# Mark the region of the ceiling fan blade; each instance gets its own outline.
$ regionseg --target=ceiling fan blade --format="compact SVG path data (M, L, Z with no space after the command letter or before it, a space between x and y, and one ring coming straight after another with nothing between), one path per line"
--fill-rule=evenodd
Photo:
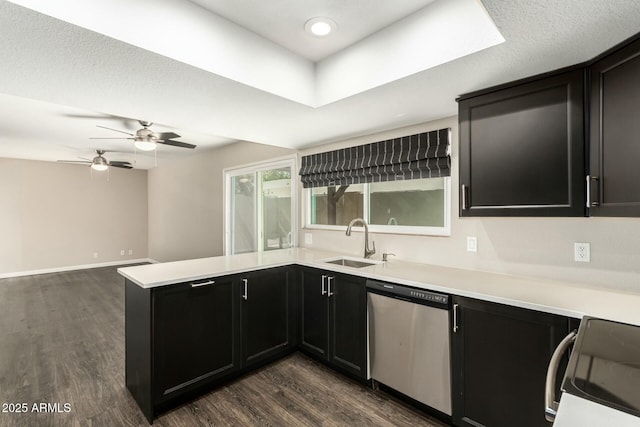
M196 145L191 144L178 141L168 140L159 140L158 143L168 145L179 147L188 148L192 149L196 148Z
M90 161L81 161L63 160L58 160L58 162L66 163L79 164L92 164L92 162Z
M135 135L129 132L123 131L116 129L111 128L99 125L96 125L97 127L113 131L118 132L132 136L134 136Z
M118 168L131 169L134 167L128 162L110 162L109 165L110 166Z
M91 137L88 139L117 139L121 140L124 139L133 140L136 138L118 137Z
M173 139L178 138L181 136L173 132L157 133L154 132L154 137L155 135L158 139L165 140Z
M68 113L66 114L62 114L62 116L72 118L85 118L97 120L112 120L110 119L118 120L122 120L122 118L121 117L104 114L80 114Z

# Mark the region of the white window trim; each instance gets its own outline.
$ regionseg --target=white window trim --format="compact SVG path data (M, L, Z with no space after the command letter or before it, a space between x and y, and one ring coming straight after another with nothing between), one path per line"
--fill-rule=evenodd
M370 232L384 234L418 235L439 236L451 236L451 177L445 177L444 184L444 225L440 227L416 226L390 226L373 224L368 226ZM304 207L305 229L316 230L323 230L344 231L347 226L335 225L311 224L311 210L310 206L311 200L311 189L307 188L304 195L305 200ZM369 218L369 198L366 198L363 207L363 214L365 218ZM364 184L365 192L368 192L368 184ZM354 227L357 230L363 227Z
M292 228L291 247L297 246L298 219L297 184L297 155L288 156L272 159L268 161L252 163L223 169L223 232L224 237L223 254L226 255L231 254L231 195L229 191L232 176L241 175L285 167L291 167L291 224ZM255 222L258 228L255 233L260 236L262 232L262 227L260 221L257 221L260 207L257 208ZM261 191L261 184L257 183L256 188L256 192ZM263 252L262 245L257 245L258 252Z

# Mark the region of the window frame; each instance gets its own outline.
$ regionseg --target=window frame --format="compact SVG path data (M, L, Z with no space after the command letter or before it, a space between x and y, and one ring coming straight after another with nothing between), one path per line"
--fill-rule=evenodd
M412 235L435 236L451 236L451 176L447 177L442 177L444 180L444 224L442 227L422 226L393 226L377 224L369 224L370 198L370 183L364 183L363 195L364 199L363 204L363 216L367 220L369 231L374 233L387 234ZM304 206L305 229L317 230L345 231L345 225L337 225L311 224L311 188L306 188L304 196L305 201ZM362 230L364 227L353 227L357 230Z
M298 221L298 200L297 181L298 163L296 155L291 155L274 159L226 168L223 169L223 230L224 239L223 254L228 255L232 254L231 247L231 230L232 208L230 187L232 178L236 176L266 171L285 167L289 167L291 171L291 248L297 247ZM258 202L254 218L256 229L256 237L258 240L257 253L266 252L260 243L262 240L262 221L257 220L261 217L263 210L262 203ZM256 179L256 195L262 194L262 182ZM261 200L260 196L257 200Z

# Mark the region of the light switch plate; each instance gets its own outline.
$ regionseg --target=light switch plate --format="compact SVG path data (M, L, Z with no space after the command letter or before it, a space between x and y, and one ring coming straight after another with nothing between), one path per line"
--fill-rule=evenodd
M307 245L311 245L313 242L312 235L313 237L312 233L305 233L305 244Z
M477 237L475 236L467 236L467 251L470 252L477 252Z

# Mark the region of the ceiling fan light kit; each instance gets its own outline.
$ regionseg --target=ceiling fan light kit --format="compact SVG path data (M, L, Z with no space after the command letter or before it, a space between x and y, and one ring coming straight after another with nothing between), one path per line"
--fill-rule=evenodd
M92 161L91 167L93 170L100 171L104 171L108 169L109 164L107 160L101 155L105 152L101 150L97 150L97 152L98 156L94 157Z
M97 164L95 163L91 165L91 168L96 171L104 171L108 169L108 165L106 164Z
M155 141L151 140L136 139L134 143L135 147L139 150L144 151L152 151L156 149L157 145Z

